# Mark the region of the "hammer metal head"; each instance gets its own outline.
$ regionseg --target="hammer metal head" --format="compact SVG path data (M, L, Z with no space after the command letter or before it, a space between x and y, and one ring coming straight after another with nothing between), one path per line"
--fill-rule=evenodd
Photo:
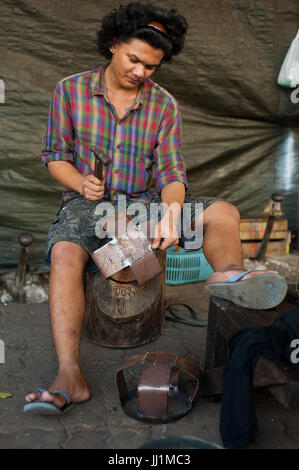
M112 162L110 158L103 154L102 150L95 146L91 146L90 148L91 152L93 152L96 159L100 160L104 166L108 167Z
M267 205L264 210L264 214L274 217L278 217L283 215L281 204L284 196L278 193L273 193L271 199Z
M18 236L18 241L21 246L21 247L26 248L24 247L29 247L32 243L33 242L33 238L32 234L28 233L23 233Z

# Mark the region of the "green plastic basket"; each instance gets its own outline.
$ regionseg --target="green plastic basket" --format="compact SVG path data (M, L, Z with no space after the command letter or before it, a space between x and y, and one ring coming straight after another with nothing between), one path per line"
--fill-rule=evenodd
M206 280L213 271L213 269L207 261L202 250L191 252L189 252L181 248L178 252L174 252L175 247L171 247L167 249L166 260L166 285L177 285L184 284Z

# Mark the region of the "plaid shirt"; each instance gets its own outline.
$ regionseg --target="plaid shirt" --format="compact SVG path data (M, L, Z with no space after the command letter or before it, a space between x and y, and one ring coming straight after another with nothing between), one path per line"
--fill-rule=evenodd
M104 72L108 64L97 69L67 77L58 83L50 107L47 129L42 148L42 159L44 163L61 160L71 162L80 173L87 175L93 173L94 157L89 147L96 144L113 162L106 171L105 199L115 199L117 194L125 194L127 199L149 202L156 193L153 187L160 192L163 187L172 182L179 181L187 185L184 162L181 151L180 128L181 120L179 107L175 99L164 89L148 78L140 87L133 105L120 120L117 115L115 109L110 103L105 89Z

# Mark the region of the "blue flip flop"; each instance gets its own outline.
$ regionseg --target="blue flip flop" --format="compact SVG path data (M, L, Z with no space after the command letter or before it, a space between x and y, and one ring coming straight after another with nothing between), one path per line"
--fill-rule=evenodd
M71 409L75 405L71 401L69 396L65 391L56 390L49 393L56 394L60 394L64 396L66 400L65 405L61 408L50 402L42 401L33 401L28 403L24 405L23 411L26 413L31 414L56 415L63 415ZM47 390L39 387L36 391L39 392L43 392Z
M259 270L253 269L254 270L245 271L234 276L223 282L213 283L209 283L205 286L205 290L212 295L228 300L242 307L254 309L267 309L272 308L281 303L285 297L288 289L286 281L283 276L277 273L265 273L242 280L242 277L251 272Z

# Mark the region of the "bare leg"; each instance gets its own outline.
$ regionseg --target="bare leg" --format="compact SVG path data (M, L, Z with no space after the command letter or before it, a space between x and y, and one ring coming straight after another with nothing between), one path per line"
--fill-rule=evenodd
M230 204L224 201L217 201L206 209L201 217L196 223L203 223L204 234L203 245L203 250L207 260L215 271L208 279L208 283L217 282L222 282L228 279L234 275L245 270L243 265L242 258L240 235L240 218L238 210ZM244 279L269 271L258 271L247 274Z
M48 390L42 393L32 393L26 396L28 402L36 400L49 401L60 407L64 405L66 399L61 395L54 395L48 392L55 390L61 390L67 392L73 402L80 402L89 399L90 391L86 381L81 371L80 360L80 340L82 324L85 308L85 302L83 282L83 271L89 255L80 246L70 242L58 242L53 247L51 253L51 268L49 288L49 304L53 338L57 354L59 368L57 377Z

